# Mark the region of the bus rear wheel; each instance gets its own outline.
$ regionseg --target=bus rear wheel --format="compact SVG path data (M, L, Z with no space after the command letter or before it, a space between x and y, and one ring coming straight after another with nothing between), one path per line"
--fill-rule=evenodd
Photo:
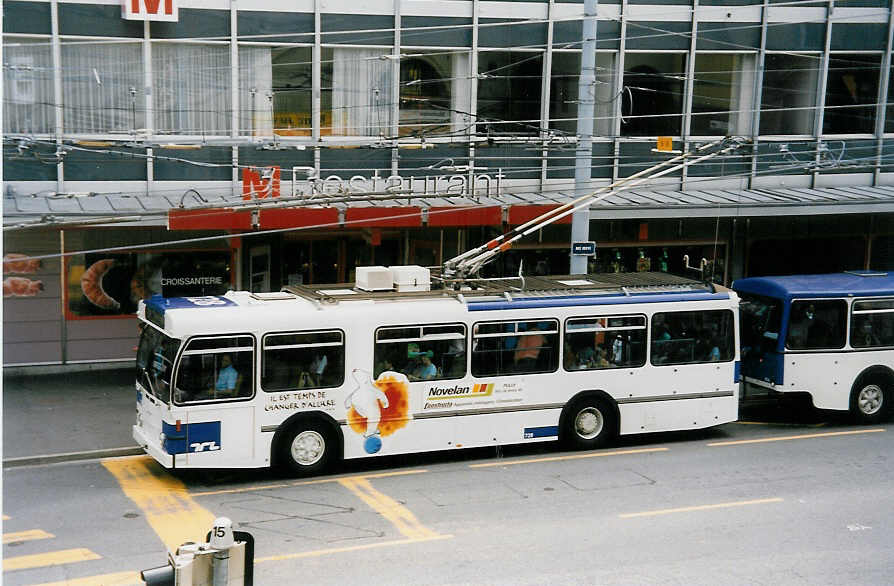
M868 379L859 383L852 393L851 402L851 413L859 423L868 424L874 424L884 420L891 410L892 394L891 390L882 380Z
M290 428L284 437L280 445L280 462L288 472L298 476L306 476L318 474L329 465L334 445L331 434L326 425L321 422L312 420L297 423Z
M567 444L574 449L592 449L605 446L612 440L615 434L616 424L614 411L606 401L593 397L588 397L577 400L569 406L565 419L563 434Z

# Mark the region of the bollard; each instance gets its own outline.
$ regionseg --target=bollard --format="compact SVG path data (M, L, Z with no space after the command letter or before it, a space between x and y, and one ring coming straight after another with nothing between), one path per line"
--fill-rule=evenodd
M206 543L200 544L189 542L182 544L175 553L168 553L168 565L141 571L141 578L147 586L253 586L254 537L247 532L233 531L230 519L222 517L215 520L212 530L206 535Z

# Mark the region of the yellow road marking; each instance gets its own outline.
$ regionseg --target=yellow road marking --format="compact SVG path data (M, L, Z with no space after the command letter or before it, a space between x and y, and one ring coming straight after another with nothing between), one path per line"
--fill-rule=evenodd
M348 546L340 548L335 548L269 556L255 559L255 564L259 563L321 556L347 552L351 552L390 546L403 545L453 538L453 535L435 535L425 538L410 539L371 543L362 545Z
M85 548L76 548L74 549L62 550L54 552L13 557L7 557L3 559L3 572L35 568L101 559L100 556Z
M15 542L36 540L41 539L53 538L54 535L38 529L24 531L11 533L4 533L2 537L2 541L3 545Z
M839 436L862 434L884 432L885 428L878 428L874 429L858 430L835 432L830 432L773 437L745 440L739 440L708 443L707 445L711 447L738 445L784 441Z
M514 465L559 461L610 456L635 454L668 451L669 448L659 447L661 448L650 448L630 450L620 450L608 452L592 452L581 454L529 459L492 462L468 465L471 468L477 468L494 467Z
M188 541L203 543L205 534L212 527L215 516L209 511L200 506L192 499L183 483L167 473L148 456L139 458L106 459L101 463L117 480L125 493L143 512L150 525L169 550L175 550L180 545Z
M641 512L635 513L620 514L619 518L631 518L655 516L678 513L707 510L725 508L737 507L761 504L765 504L782 502L783 498L770 498L768 499L762 499L745 501L721 503L717 504L695 506L667 509Z
M438 536L438 534L423 526L411 511L386 495L374 489L365 477L342 478L339 483L347 488L373 509L392 523L402 534L411 539L430 539Z
M339 482L345 479L356 478L364 478L371 479L414 474L427 473L429 470L422 469L418 470L397 471L371 474L366 474L346 477L342 476L303 481L297 481L289 483L285 483L262 485L231 489L226 489L189 493L194 497L249 492L279 488L283 488Z
M34 586L139 586L144 586L145 584L141 578L139 572L121 572L117 573L80 578L40 584Z
M817 428L826 426L828 422L822 422L813 424L795 423L772 422L750 421L740 421L733 422L736 424L743 425L747 425L781 427L798 427Z

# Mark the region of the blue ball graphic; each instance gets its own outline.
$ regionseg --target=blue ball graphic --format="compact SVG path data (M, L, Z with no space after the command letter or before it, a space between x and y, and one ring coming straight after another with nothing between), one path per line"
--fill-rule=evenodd
M380 450L382 446L382 440L378 435L374 435L367 438L364 443L364 448L367 453L372 454L376 453Z

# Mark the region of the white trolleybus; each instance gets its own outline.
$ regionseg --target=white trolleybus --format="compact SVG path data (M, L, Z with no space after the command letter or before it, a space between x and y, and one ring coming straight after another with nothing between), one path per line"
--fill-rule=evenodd
M707 428L738 419L738 298L734 292L668 274L648 273L466 280L461 291L445 287L423 267L359 268L357 284L344 286L288 286L276 293L230 292L223 296L188 298L152 298L139 307L142 330L137 359L137 421L132 431L137 443L166 468L226 468L282 465L297 474L312 474L340 459L558 440L573 448L595 448L610 442L617 435Z
M884 272L864 271L833 274L743 278L733 283L733 288L741 297L743 394L747 396L771 392L808 394L816 408L850 412L858 422L877 423L890 415L894 406L894 276Z

